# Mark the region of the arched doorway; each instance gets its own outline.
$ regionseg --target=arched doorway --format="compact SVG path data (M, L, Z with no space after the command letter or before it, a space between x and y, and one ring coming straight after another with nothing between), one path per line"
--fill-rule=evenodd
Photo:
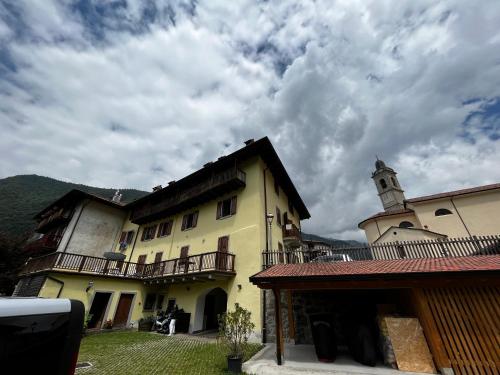
M227 293L223 289L219 288L215 288L206 294L204 303L203 324L203 330L213 330L218 329L218 315L219 315L227 311Z

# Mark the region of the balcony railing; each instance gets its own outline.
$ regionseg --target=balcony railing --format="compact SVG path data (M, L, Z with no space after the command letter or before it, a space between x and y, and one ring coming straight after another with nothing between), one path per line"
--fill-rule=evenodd
M113 260L102 258L70 253L56 252L45 256L29 259L21 271L21 275L37 272L52 270L68 271L72 272L88 274L105 275L119 277L142 279L151 279L177 275L190 275L209 272L226 273L234 274L234 254L222 252L212 252L195 255L184 258L179 258L156 263L144 264L122 261Z
M161 200L156 203L148 201L134 209L131 214L131 221L140 224L152 220L163 215L169 215L182 210L187 209L226 192L244 186L246 182L246 174L242 171L236 168L232 168L225 171L213 174L191 188L180 190L177 192L159 199Z
M436 240L406 241L379 244L359 247L336 247L322 246L311 249L304 247L282 251L262 251L262 257L263 267L266 268L276 264L292 263L328 262L374 260L393 260L415 258L435 258L491 255L500 254L500 235L492 236L476 236L464 238L451 238Z

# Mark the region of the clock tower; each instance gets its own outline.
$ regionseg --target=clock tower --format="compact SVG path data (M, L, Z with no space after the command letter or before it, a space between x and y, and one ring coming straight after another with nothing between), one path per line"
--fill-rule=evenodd
M404 208L404 202L405 198L404 193L397 179L396 175L397 173L391 168L387 167L383 161L378 159L375 164L376 170L372 174L372 178L374 181L380 198L385 211L391 211Z

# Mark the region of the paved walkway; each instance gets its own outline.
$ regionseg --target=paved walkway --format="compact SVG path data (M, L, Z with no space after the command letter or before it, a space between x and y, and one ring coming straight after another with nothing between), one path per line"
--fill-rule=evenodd
M420 373L406 372L393 369L380 365L373 367L364 366L345 356L340 355L334 363L323 363L318 361L314 349L313 345L285 345L284 364L280 366L276 365L275 344L267 344L265 348L259 352L251 359L243 364L243 371L249 374L256 375L275 375L279 374L296 375L322 375L326 374L345 375L423 375Z

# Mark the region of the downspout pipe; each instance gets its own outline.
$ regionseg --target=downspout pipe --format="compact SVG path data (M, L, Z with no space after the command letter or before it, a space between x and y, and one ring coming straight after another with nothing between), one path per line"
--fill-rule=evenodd
M469 236L469 237L473 237L472 236L462 217L455 204L452 197L450 197L450 200L454 208L457 213L460 220L463 225Z
M269 231L267 223L267 213L268 209L267 202L267 194L266 173L268 166L263 171L264 196L264 221L266 232L266 252L270 251L269 250L269 240L268 242ZM262 289L263 296L262 301L263 305L262 314L262 342L265 343L267 342L267 337L266 314L266 295L267 291ZM268 254L265 255L268 256Z

